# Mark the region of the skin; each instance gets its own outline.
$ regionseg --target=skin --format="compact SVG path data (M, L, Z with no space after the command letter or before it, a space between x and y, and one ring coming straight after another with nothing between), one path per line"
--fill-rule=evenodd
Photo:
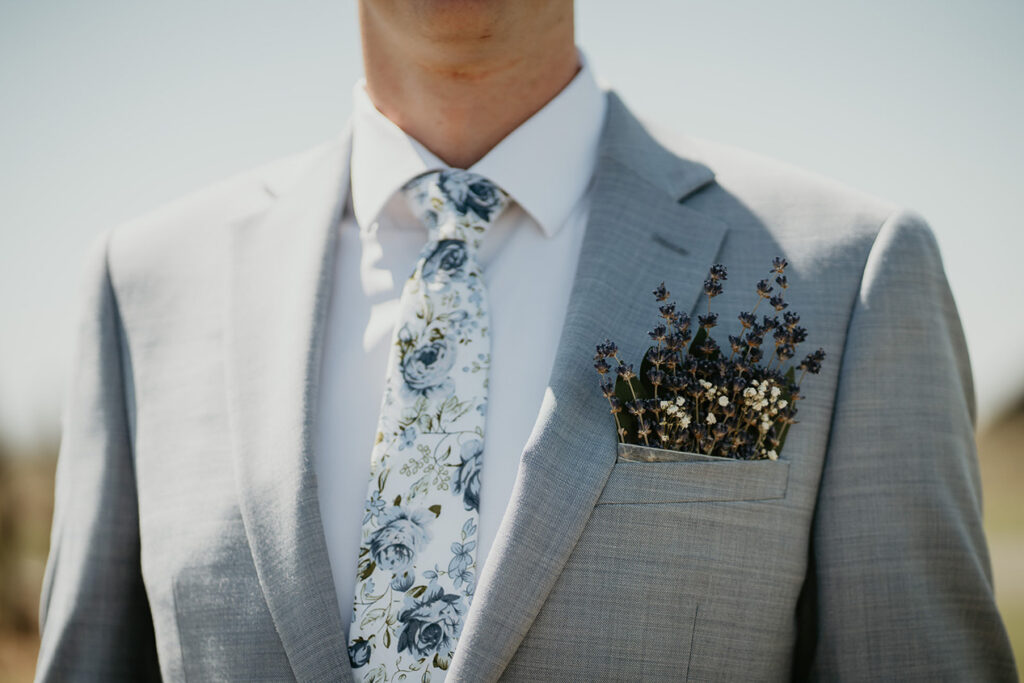
M456 168L468 168L561 91L570 82L580 67L575 46L572 0L358 0L367 91L374 105L389 119L447 163Z

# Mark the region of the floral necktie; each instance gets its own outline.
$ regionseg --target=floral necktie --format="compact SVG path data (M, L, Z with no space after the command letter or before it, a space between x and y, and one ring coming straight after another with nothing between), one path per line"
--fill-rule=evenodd
M483 445L490 357L489 316L486 292L476 254L488 226L510 202L505 193L483 177L460 169L429 172L410 181L402 190L414 213L428 228L428 241L400 297L400 314L389 357L384 394L372 456L348 652L358 679L388 682L397 678L442 680L450 664L475 587L480 468Z

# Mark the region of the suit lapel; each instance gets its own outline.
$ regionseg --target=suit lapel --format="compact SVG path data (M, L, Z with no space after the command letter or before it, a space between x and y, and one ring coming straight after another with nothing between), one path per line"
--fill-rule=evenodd
M592 361L595 344L608 337L617 342L625 358L638 366L657 313L651 290L663 279L681 310L689 310L695 304L708 269L717 254L725 232L724 224L679 203L683 197L712 181L713 173L700 163L675 156L653 140L614 94L610 94L594 180L589 218L555 362L539 418L525 448L509 506L485 566L448 677L452 681L497 680L530 627L579 538L616 458L616 436L606 400L601 395Z
M347 132L315 153L292 179L291 183L265 214L233 226L226 338L228 401L241 512L257 572L268 606L297 680L352 680L322 526L312 459L312 422L315 415L326 302L333 274L336 227L348 184L349 136Z

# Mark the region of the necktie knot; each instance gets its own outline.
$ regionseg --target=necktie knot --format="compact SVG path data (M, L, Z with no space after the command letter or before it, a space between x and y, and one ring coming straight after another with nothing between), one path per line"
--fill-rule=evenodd
M495 184L481 175L460 169L449 169L440 171L431 171L415 178L403 187L402 191L414 214L427 227L430 241L435 242L444 239L464 240L473 249L478 248L488 227L500 215L510 202L509 196Z

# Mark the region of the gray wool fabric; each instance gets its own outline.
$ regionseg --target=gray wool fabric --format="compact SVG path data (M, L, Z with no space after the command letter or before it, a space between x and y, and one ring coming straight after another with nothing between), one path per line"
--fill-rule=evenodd
M447 680L1016 680L1010 647L994 603L973 435L974 395L964 338L933 235L922 216L805 172L722 144L652 133L611 93L593 185L591 209L556 361L503 521L482 575ZM90 262L58 471L55 518L41 606L43 632L38 681L141 680L344 681L352 678L321 522L312 441L325 313L334 265L335 229L348 186L348 131L329 143L222 183L103 235ZM614 425L591 363L595 344L611 337L626 359L639 361L657 314L651 291L663 279L681 310L695 310L709 265L728 266L725 294L715 299L719 340L740 329L734 314L754 306L754 282L766 276L774 255L790 260L788 300L810 332L805 351L821 346L829 353L821 374L805 379L799 417L777 462L618 454Z

